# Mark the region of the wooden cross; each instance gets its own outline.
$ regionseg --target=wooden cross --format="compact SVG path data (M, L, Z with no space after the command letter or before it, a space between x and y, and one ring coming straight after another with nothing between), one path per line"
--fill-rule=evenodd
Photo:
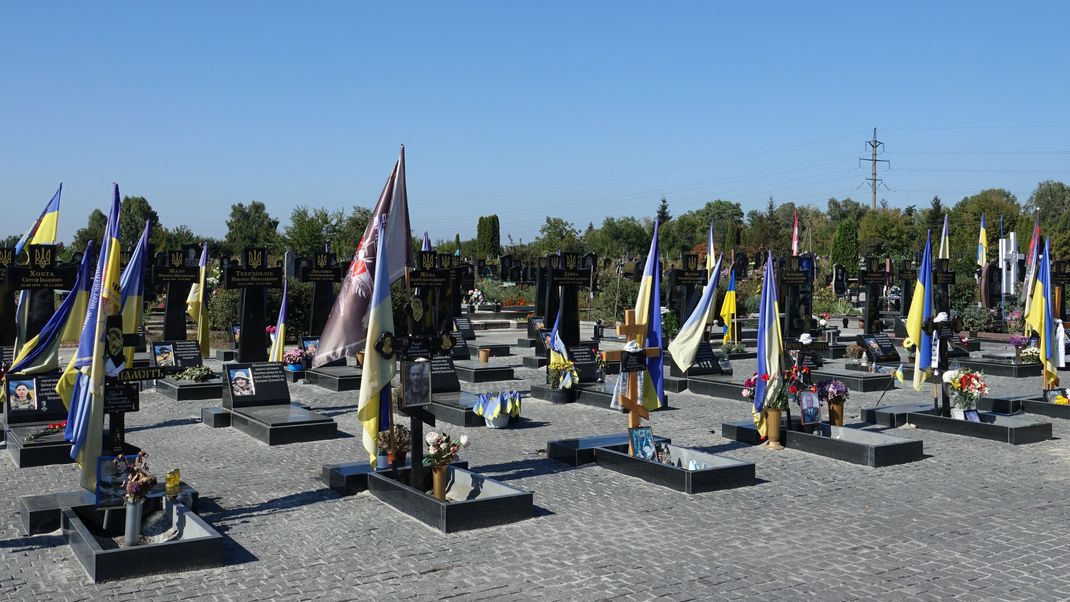
M629 372L626 392L620 396L621 405L628 412L628 429L640 427L642 418L650 419L649 411L641 405L641 392L639 391L638 372ZM623 326L618 325L617 333L634 340L642 345L641 339L646 333L647 325L636 323L635 310L631 309L625 311L625 317ZM601 353L603 361L622 361L623 351L618 349L613 351L604 351ZM661 346L644 348L645 355L649 358L661 357ZM629 455L634 456L634 450L629 436ZM623 372L618 378L624 378Z

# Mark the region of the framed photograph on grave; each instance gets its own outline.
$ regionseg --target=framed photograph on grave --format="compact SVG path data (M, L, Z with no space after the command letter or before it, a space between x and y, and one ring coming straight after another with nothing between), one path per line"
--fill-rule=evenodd
M635 457L647 460L653 461L657 460L655 445L651 427L647 426L643 427L630 428L629 433L633 451Z
M237 347L240 341L240 335L241 329L240 324L232 324L230 330L230 334L231 342L234 347Z
M156 367L175 367L174 345L171 343L153 343L153 355Z
M238 397L255 396L256 392L255 382L253 378L251 368L247 367L233 367L228 369L228 379L230 384L231 396Z
M319 342L320 344L319 337L302 337L300 345L303 350L310 355L314 356L318 352Z
M981 422L978 410L974 409L968 409L964 411L964 419L968 421L975 422Z
M129 464L133 464L137 457L136 455L127 455L124 462L117 462L119 456L97 456L97 467L96 504L97 508L106 508L121 507L125 505L123 481L126 479L125 466Z
M538 331L544 330L546 328L545 324L545 320L542 318L537 317L530 319L532 320L532 324L535 330Z
M432 392L431 371L432 366L430 361L402 362L403 407L421 407L430 405Z
M31 378L21 378L17 379L12 379L7 381L7 393L9 405L9 411L21 411L36 410L40 409L38 402L35 379Z
M863 335L864 346L865 350L871 361L879 361L882 355L882 352L879 344L874 336L867 335Z
M817 393L809 391L804 391L799 394L800 416L800 423L806 425L820 423L820 402Z

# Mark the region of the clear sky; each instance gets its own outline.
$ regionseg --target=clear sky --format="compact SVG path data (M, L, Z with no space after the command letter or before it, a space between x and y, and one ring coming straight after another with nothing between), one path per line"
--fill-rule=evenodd
M677 214L716 198L740 201L746 209L763 206L767 198L823 205L829 196L868 199L868 165L858 164L875 126L891 163L880 196L894 206L925 205L935 193L951 203L986 187L1006 187L1024 201L1041 179L1070 180L1069 52L1065 42L1070 3L964 2L613 2L5 2L0 9L0 235L25 231L62 180L61 238L68 241L93 207L106 208L113 180L124 194L148 197L166 226L187 224L196 232L221 237L230 203L260 200L285 224L295 205L342 207L373 204L403 143L406 147L410 206L415 231L429 230L433 239L474 236L477 215L499 213L503 232L529 241L547 214L569 219L581 228L608 215L651 215L663 195Z

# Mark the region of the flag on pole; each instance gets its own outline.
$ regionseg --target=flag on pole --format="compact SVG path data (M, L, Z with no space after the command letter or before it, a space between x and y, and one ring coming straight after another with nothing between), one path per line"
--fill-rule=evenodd
M792 256L798 256L800 251L799 232L797 210L793 214L792 244Z
M93 254L93 245L91 240L84 252L74 286L57 310L44 326L39 334L32 338L23 345L14 359L9 372L13 373L36 374L53 371L59 368L59 347L69 332L79 332L84 322L89 288L92 283L89 272Z
M722 303L720 315L725 325L725 329L723 341L724 345L733 339L732 330L732 324L737 311L736 298L735 270L733 268L730 272L730 277L724 299Z
M1043 254L1039 261L1037 278L1030 304L1031 308L1026 323L1026 333L1035 332L1039 334L1039 346L1044 373L1045 389L1047 384L1057 380L1057 370L1065 365L1064 354L1066 339L1062 321L1055 318L1052 301L1053 289L1051 278L1050 237L1045 239Z
M653 235L636 302L635 309L637 323L646 325L646 334L638 336L637 342L640 348L650 346L661 347L662 331L660 292L660 277L658 243L659 224L655 219ZM664 399L663 357L645 357L646 368L640 375L641 396L639 403L648 410L654 410L662 406Z
M421 251L427 252L432 251L431 241L430 240L427 231L424 231L422 244Z
M320 346L313 363L316 368L362 350L368 335L369 312L372 298L374 275L379 273L375 265L379 251L385 254L391 269L386 274L390 283L403 276L411 263L411 239L405 176L404 146L374 208L370 220L348 269L320 338ZM386 245L376 245L380 237L386 241Z
M281 302L269 355L268 361L282 363L284 353L286 330L288 287L288 279L284 278L284 283Z
M563 303L558 303L558 311L550 335L549 353L550 355L549 365L559 365L568 360L570 355L566 346L561 338L559 329L562 321L563 309ZM562 370L561 375L560 388L564 389L568 389L573 386L572 375L572 371L568 370Z
M722 257L718 259L711 278L704 287L702 295L694 310L684 323L676 337L669 345L672 360L681 371L686 372L693 364L704 335L708 321L712 316L715 306L715 299Z
M919 391L931 372L933 341L931 334L924 331L923 324L932 318L932 255L931 231L929 231L923 254L922 262L918 270L913 295L906 322L907 335L903 344L905 348L915 347L915 368L913 378L914 389Z
M983 267L987 262L988 240L984 213L982 212L980 224L980 229L977 250L977 262L978 266Z
M368 316L367 338L370 342L365 353L358 405L358 418L363 425L362 444L369 456L369 464L375 468L378 450L377 439L378 433L389 429L392 410L390 402L390 382L395 373L395 359L384 357L374 346L382 334L394 332L390 287L390 262L393 258L387 250L393 241L386 237L378 237L375 272ZM383 223L386 218L381 216L378 225L380 232L390 232ZM408 236L407 230L403 235Z
M901 362L895 370L893 374L896 379L900 384L904 384L904 378L903 365Z
M781 367L783 348L772 253L767 251L767 259L762 283L759 308L757 342L757 378L754 395L753 416L761 436L765 436L765 425L761 413L764 406L777 392L783 377Z
M96 478L96 459L102 450L103 440L104 396L104 380L106 375L105 340L107 318L119 314L121 306L119 221L120 204L119 187L115 184L113 201L98 262L85 325L78 349L68 369L78 370L69 407L68 422L65 438L72 443L71 457L81 464L81 486L95 492ZM58 392L63 385L62 381L57 387Z
M144 310L144 276L148 255L148 246L151 220L146 220L143 232L120 279L122 307L123 331L125 335L136 335L141 324ZM133 366L135 347L131 345L124 348L125 361L128 366Z
M1040 238L1039 213L1035 218L1034 226L1027 253L1027 265L1025 279L1022 285L1020 300L1023 308L1023 317L1028 318L1031 308L1031 303L1033 291L1037 276L1038 260L1040 248Z
M949 219L947 214L945 214L942 230L939 251L937 257L939 259L950 259L949 228Z
M202 244L202 250L199 261L198 281L194 282L187 296L187 314L197 323L196 335L202 358L207 358L209 354L209 322L207 312L207 304L205 300L208 251L208 246L206 242Z
M714 243L714 223L711 221L709 228L707 242L706 267L708 280L712 275L712 270L713 270L716 257Z
M58 219L62 189L62 182L58 189L41 214L29 229L15 244L15 256L20 255L26 244L55 244L57 239Z

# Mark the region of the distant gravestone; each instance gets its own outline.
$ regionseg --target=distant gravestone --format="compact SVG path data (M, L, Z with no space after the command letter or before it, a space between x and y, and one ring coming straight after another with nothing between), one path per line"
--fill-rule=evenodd
M456 330L460 333L464 340L476 340L476 335L474 330L472 327L472 323L470 319L466 317L454 317L454 323Z
M863 269L859 270L859 284L865 288L866 296L863 318L863 333L873 334L881 331L880 309L881 291L886 284L890 275L884 269L884 263L877 258L865 258Z
M267 360L267 334L265 330L268 323L266 300L266 288L282 288L283 278L283 268L278 266L273 267L269 265L267 248L250 248L243 249L240 264L236 265L232 263L225 266L223 272L225 289L237 289L241 291L239 312L240 320L240 336L237 347L237 358L239 362L263 362Z
M153 342L151 346L150 365L162 368L169 373L180 372L188 368L203 366L199 345L196 341L183 340Z
M568 347L569 354L576 368L580 383L585 383L596 382L598 378L598 369L596 351L586 346L575 346L573 347Z
M156 265L152 267L152 285L158 288L162 286L165 292L164 301L164 320L162 338L166 340L186 339L186 302L191 286L199 279L199 269L196 263L198 259L189 260L190 255L195 255L200 250L200 245L185 245L179 249L172 249L157 255Z
M871 334L858 334L855 341L862 347L870 361L874 363L880 363L899 362L901 359L893 341L886 334L880 333L875 333Z
M14 292L8 281L8 266L14 263L15 254L13 247L0 247L0 348L5 349L12 347L16 341Z

